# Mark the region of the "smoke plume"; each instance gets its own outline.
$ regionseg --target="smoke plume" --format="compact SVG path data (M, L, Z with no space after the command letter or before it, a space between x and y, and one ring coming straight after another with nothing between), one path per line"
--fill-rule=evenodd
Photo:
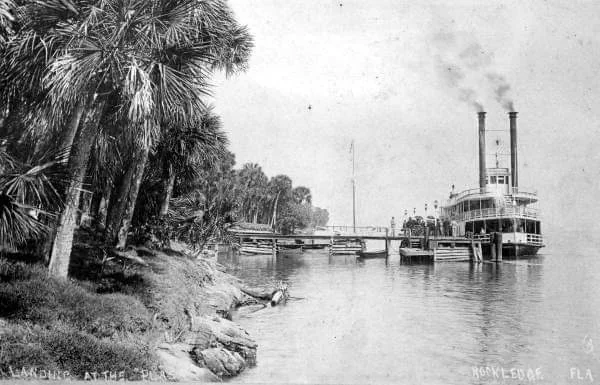
M471 105L478 111L483 111L483 100L491 96L508 111L514 111L513 102L509 95L510 85L504 76L493 70L493 55L483 47L471 35L451 32L444 32L433 35L433 45L436 70L444 83L456 92L458 99Z
M514 105L512 100L508 97L508 93L510 90L510 86L505 77L499 74L495 73L488 73L486 76L492 86L494 94L495 100L499 102L505 110L510 112L514 111Z

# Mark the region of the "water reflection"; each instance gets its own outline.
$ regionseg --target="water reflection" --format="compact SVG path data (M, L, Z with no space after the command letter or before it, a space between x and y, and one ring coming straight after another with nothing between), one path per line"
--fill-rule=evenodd
M259 342L259 363L236 380L244 382L287 382L350 383L383 382L481 383L471 372L477 367L542 368L546 383L564 383L573 364L592 365L600 370L599 360L583 352L580 341L588 334L600 340L598 324L598 285L583 280L587 274L597 278L597 260L576 260L565 263L542 258L479 264L460 263L400 264L398 255L392 255L388 260L378 259L357 261L354 256L329 256L326 250L313 250L300 254L281 256L220 256L220 261L232 266L235 273L253 285L264 286L281 279L289 283L292 296L307 298L281 307L267 309L238 319ZM582 276L581 265L587 266Z

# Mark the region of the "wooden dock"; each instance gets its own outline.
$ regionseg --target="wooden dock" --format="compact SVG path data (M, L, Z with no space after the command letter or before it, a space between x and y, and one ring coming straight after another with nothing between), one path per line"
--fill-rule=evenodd
M364 249L364 242L360 239L330 239L329 248L329 255L343 255L356 254Z
M434 252L431 250L425 250L418 248L407 247L399 249L400 257L401 262L417 263L430 262L434 262Z
M487 239L477 239L461 237L431 237L427 234L423 236L407 236L403 235L391 236L387 234L347 234L325 235L286 235L271 233L241 232L234 232L235 237L239 237L240 245L260 245L261 251L266 254L270 244L274 255L281 251L284 245L318 244L329 249L329 255L342 255L355 254L360 251L364 251L366 240L384 240L386 246L385 250L389 253L392 241L399 241L402 245L399 249L401 260L406 261L469 261L480 262L483 258L483 245L486 245L486 250L492 250L492 259L501 260L501 248L496 244L492 247L493 240ZM299 247L301 252L304 247Z
M423 261L427 260L434 261L473 261L477 262L482 260L482 252L481 241L464 238L444 238L440 239L430 239L425 247L418 248L412 247L408 247L400 248L399 252L402 261Z

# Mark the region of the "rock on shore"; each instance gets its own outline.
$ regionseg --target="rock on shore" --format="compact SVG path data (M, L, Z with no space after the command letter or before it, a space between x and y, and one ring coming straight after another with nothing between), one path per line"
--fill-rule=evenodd
M257 344L243 328L226 318L234 308L247 301L249 297L239 289L238 279L217 269L216 262L203 260L189 261L180 266L171 259L169 269L186 270L179 273L190 275L189 268L198 269L207 277L202 284L188 288L194 294L189 296L187 303L180 303L186 308L180 310L187 315L187 327L181 329L173 342L163 343L156 348L156 355L159 361L159 366L169 378L181 381L217 381L222 377L232 377L242 372L245 368L255 365ZM193 272L193 276L198 277L197 272Z
M161 344L156 350L156 355L160 361L159 367L170 379L178 381L199 381L206 382L219 381L219 377L208 368L198 366L191 356L189 350L189 345L183 344Z

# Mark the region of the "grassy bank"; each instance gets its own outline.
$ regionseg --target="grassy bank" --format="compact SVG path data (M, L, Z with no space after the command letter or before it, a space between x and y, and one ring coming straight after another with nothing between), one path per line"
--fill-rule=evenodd
M232 278L214 268L214 264L190 258L184 254L171 251L131 250L125 255L106 254L102 249L81 245L74 252L70 280L64 280L48 277L45 266L0 257L0 375L6 377L23 368L63 373L67 370L71 378L84 378L86 373L117 373L127 379L141 379L142 373L162 371L155 350L160 345L177 343L190 329L192 318L225 312L235 301L235 288Z

